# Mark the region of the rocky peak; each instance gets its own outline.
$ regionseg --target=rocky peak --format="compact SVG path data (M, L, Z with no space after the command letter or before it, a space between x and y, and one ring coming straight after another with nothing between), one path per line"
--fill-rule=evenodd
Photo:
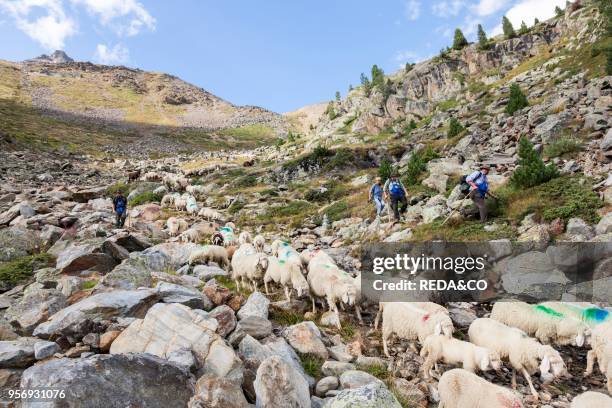
M55 64L64 63L69 63L75 61L70 57L62 50L55 50L51 55L43 54L28 61L38 62L57 63Z

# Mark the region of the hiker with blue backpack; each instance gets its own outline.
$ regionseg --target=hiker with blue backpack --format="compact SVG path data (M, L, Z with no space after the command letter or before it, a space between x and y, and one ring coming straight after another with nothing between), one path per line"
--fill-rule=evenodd
M480 220L484 224L487 220L488 212L487 205L485 200L487 196L497 199L497 197L489 191L489 186L487 176L490 170L490 166L486 165L482 165L479 170L474 172L465 178L465 184L469 185L469 191L467 195L474 203L479 210Z
M400 213L403 214L406 212L408 206L407 197L407 191L399 179L399 173L395 170L386 182L383 188L385 199L390 200L390 205L394 212L395 221L400 222Z
M113 200L113 210L116 215L116 227L123 227L126 219L127 213L127 199L121 191L117 191L116 195Z

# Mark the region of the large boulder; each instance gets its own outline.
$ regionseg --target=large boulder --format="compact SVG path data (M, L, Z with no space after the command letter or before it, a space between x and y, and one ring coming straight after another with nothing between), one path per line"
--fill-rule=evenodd
M192 252L200 248L199 245L191 243L167 242L150 247L143 251L142 255L146 260L147 266L153 270L157 271L176 270L187 263Z
M53 360L43 364L33 366L23 372L21 383L21 389L33 389L49 387L64 390L66 398L50 400L42 404L46 407L82 406L97 407L118 406L116 407L184 408L193 394L193 381L187 372L164 360L149 354L128 354L124 355L97 355L87 358L75 359L65 358ZM23 401L21 407L40 407L41 402Z
M555 268L549 257L546 253L535 251L530 251L511 258L504 259L497 264L501 268L503 288L510 294L530 296L535 299L546 300L560 299L561 294L564 292L566 286L570 281L563 272Z
M57 254L57 262L56 267L64 274L78 273L87 270L103 273L109 272L118 264L112 255L104 252L103 244L103 240L97 239L83 241L70 243Z
M270 301L267 297L260 292L253 292L249 297L246 302L237 313L237 317L240 319L250 316L255 316L263 318L268 320L268 312Z
M261 408L274 408L284 406L289 406L297 408L311 408L310 399L309 386L305 379L293 367L278 356L271 356L262 362L257 371L257 375L254 383L254 387L257 399L256 403L256 407Z
M601 235L606 234L612 232L612 212L608 212L604 217L603 216L597 225L595 229L597 235Z
M358 388L368 384L381 382L382 381L368 373L364 371L356 370L350 370L343 372L340 376L340 383L342 388L345 389Z
M23 335L31 335L36 326L45 321L52 315L67 306L66 298L62 293L55 289L39 289L26 292L21 300L10 307L5 313L5 317L18 332Z
M22 368L31 365L35 360L34 345L37 339L29 338L20 338L12 341L0 341L0 368Z
M283 336L292 347L300 353L305 354L311 354L326 360L328 357L328 353L327 349L322 341L320 331L314 323L310 321L306 321L287 327L283 332Z
M129 258L125 260L102 278L101 282L105 287L127 290L133 290L139 287L151 287L153 283L152 275L152 270L147 264L147 258L138 253L136 254L130 254Z
M190 399L188 407L191 408L246 408L250 407L242 391L241 387L234 382L224 378L209 376L203 376L197 381L196 386L195 395Z
M11 228L0 229L0 262L7 262L33 253L41 246L42 242L34 231L19 227L9 227Z
M93 325L115 317L143 317L149 308L158 301L158 295L153 289L128 291L119 290L106 293L100 293L86 298L63 309L51 316L48 321L37 326L33 333L36 337L47 338L52 338L62 335L83 335L91 331Z
M149 310L144 319L140 319L133 322L113 342L110 349L110 354L116 354L134 352L145 352L164 358L168 358L169 354L176 350L185 349L191 349L200 367L208 374L212 374L221 377L241 376L241 363L233 351L216 332L219 323L202 310L194 310L179 304L160 304L155 305Z
M349 389L341 391L337 396L327 401L324 405L325 408L350 408L354 407L367 408L401 408L400 404L395 397L382 382L378 381L358 388Z
M208 311L212 309L213 305L211 301L197 289L171 283L161 281L156 285L156 289L160 296L162 302L167 303L179 303L194 309L202 309Z

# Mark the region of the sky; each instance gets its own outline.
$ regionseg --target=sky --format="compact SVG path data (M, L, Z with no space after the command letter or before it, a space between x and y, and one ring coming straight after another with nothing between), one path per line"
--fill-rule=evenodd
M523 19L530 27L535 17L544 20L553 16L555 6L565 7L564 0L220 0L0 0L0 59L19 61L62 48L73 59L113 65L121 65L175 75L238 105L257 105L279 112L288 112L308 104L331 100L338 90L344 97L350 84L357 86L361 72L368 73L374 63L390 74L408 62L418 62L438 54L440 49L450 45L456 28L461 28L469 41L474 41L477 24L482 24L488 35L501 34L501 17L506 14L517 29Z

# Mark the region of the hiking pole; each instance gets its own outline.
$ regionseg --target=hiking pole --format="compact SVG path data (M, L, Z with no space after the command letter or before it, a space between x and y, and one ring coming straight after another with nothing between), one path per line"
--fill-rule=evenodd
M451 211L451 212L443 222L441 225L444 225L451 217L457 210L455 209Z

